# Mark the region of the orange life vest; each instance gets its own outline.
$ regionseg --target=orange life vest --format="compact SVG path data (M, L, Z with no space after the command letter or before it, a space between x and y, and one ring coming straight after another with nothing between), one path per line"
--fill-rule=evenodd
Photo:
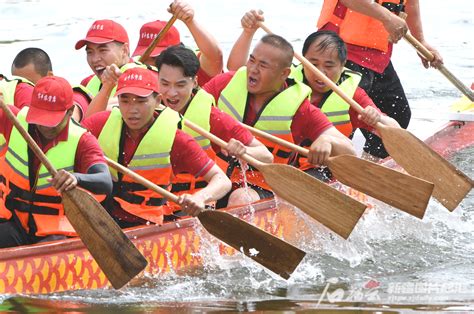
M6 184L6 178L2 175L0 173L0 219L4 219L9 220L13 214L6 208L5 203L5 199L8 193L7 191L8 191ZM4 159L4 156L0 156L0 161L0 165L5 163L5 161L1 159Z
M34 181L29 175L31 165L28 154L28 145L17 129L13 128L10 137L6 154L0 160L0 172L4 177L5 206L0 210L4 218L10 218L13 211L16 213L24 229L29 233L37 236L60 235L73 236L75 233L64 213L61 197L47 180L51 176L43 164L39 168ZM68 140L59 142L45 154L56 169L63 169L70 172L74 170L75 157L79 139L86 130L71 121L68 125ZM25 119L28 110L26 106L19 112L17 117L24 128L28 130L28 124ZM7 209L10 213L6 214Z
M169 190L171 186L172 170L170 155L178 124L181 120L180 114L166 107L156 119L141 141L130 162L128 168L159 186ZM159 194L136 182L128 176L119 174L116 170L110 168L114 183L114 200L120 205L122 209L138 217L162 225L164 215L172 214L172 209L166 205L166 200ZM114 107L99 136L99 143L107 157L121 164L121 158L123 151L122 145L125 134L125 126L119 109Z
M339 35L345 43L376 49L387 53L389 43L388 39L389 35L380 21L376 19L349 9L346 11L345 15L342 19L334 14L334 12L339 1L337 0L324 0L323 7L317 24L317 28L321 28L330 22L339 28ZM404 4L406 4L407 0L388 0L386 1L376 1L393 12L398 14L399 11L403 9Z

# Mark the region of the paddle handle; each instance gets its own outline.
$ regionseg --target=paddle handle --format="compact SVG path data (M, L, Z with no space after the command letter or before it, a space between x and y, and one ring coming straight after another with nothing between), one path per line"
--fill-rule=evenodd
M257 136L259 136L275 143L281 146L285 147L294 151L304 156L308 156L309 152L309 150L300 146L290 142L282 139L263 131L248 125L241 123L242 126L248 130L253 134Z
M174 23L176 21L177 17L176 15L173 15L162 30L160 32L154 39L150 45L145 51L141 57L140 55L139 62L142 62L148 58L157 45L162 39Z
M474 95L473 91L466 86L456 77L442 64L437 68L456 88L458 88L467 98L468 96L469 100L474 102ZM431 61L434 59L434 55L428 49L409 33L404 35L404 39L410 43L417 51L417 52L423 56L426 60Z
M57 173L57 171L37 144L27 131L23 127L20 123L16 116L14 115L10 109L4 102L0 100L0 106L6 114L8 118L13 124L27 142L29 146L32 150L41 163L44 164L50 174L54 177Z
M205 137L220 147L224 149L226 148L227 144L228 143L224 141L218 137L211 133L205 130L196 124L186 119L183 119L184 124L191 129L196 132ZM263 164L263 163L254 158L247 154L244 154L239 157L244 160L249 164L255 167L257 167Z
M105 157L108 164L111 167L125 175L129 176L131 178L136 182L141 184L149 189L154 191L158 193L167 199L176 203L178 202L178 197L172 193L164 189L143 177L139 175L133 171L118 163L112 160L107 157Z

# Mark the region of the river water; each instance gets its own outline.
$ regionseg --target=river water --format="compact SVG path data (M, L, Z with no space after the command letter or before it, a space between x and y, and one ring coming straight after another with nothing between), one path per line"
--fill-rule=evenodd
M192 276L164 275L150 277L142 285L119 290L79 291L32 297L8 299L13 308L20 310L30 303L49 312L58 307L72 311L185 313L209 311L281 311L286 313L324 308L335 310L353 310L360 308L370 311L474 311L474 197L472 191L469 197L451 214L435 201L431 201L425 218L421 221L380 204L362 220L348 241L338 240L315 224L312 237L297 244L309 254L288 281L280 280L245 259L228 261L211 258L205 270ZM110 18L120 22L129 32L132 48L136 44L141 24L156 19L168 20L170 15L166 12L167 1L140 1L134 5L128 1L85 1L78 2L56 1L0 1L0 53L3 61L0 65L0 73L9 74L11 62L20 49L33 46L43 48L51 56L55 73L77 83L90 73L83 50L75 51L73 47L76 41L84 36L94 19ZM322 1L297 0L291 1L246 0L236 1L197 0L189 2L195 7L197 19L218 39L226 56L240 32L240 18L247 9L260 8L265 12L267 25L275 32L287 37L299 51L305 37L313 31ZM420 0L426 39L441 52L449 69L468 85L473 81L474 54L473 33L473 5L471 0L441 1ZM412 48L403 42L396 46L393 59L414 112L414 118L409 128L419 135L429 133L435 126L435 120L419 118L441 116L460 94L442 75L434 70L424 70ZM472 147L454 157L453 162L472 178L474 174L473 163L473 151ZM179 20L176 24L181 33L183 42L189 46L194 46L188 31ZM0 302L12 296L0 295Z

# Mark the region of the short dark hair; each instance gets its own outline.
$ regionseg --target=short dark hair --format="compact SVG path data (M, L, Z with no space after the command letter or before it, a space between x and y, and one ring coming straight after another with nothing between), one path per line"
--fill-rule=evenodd
M19 68L23 68L29 64L33 64L36 72L43 77L47 76L49 71L52 71L52 64L50 58L46 52L39 48L35 48L31 47L23 50L19 52L12 63L12 67Z
M278 49L283 52L285 58L286 59L282 60L282 65L286 67L290 67L292 63L294 52L294 50L292 46L287 40L282 37L278 35L272 34L268 34L264 36L259 40L263 43L270 45Z
M324 51L329 48L335 48L337 52L338 57L342 64L346 63L347 57L347 49L345 44L341 37L336 33L332 31L320 30L309 35L306 39L303 46L302 53L304 55L306 54L312 44L318 39L323 38L316 47L318 51Z
M176 45L174 46L169 46L166 50L162 51L155 61L156 66L159 72L163 64L182 68L185 76L190 77L195 77L200 67L200 63L198 58L195 53L191 50L187 48L182 45Z

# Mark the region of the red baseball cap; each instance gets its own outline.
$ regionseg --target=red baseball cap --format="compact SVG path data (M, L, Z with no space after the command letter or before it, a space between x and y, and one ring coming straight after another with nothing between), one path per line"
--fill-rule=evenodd
M159 33L165 26L167 22L158 20L156 21L147 23L142 26L140 30L140 37L136 48L132 55L132 57L142 55L145 51L150 45L153 40L157 37ZM177 29L172 25L165 35L154 49L150 55L151 57L155 57L159 55L162 51L171 46L177 45L181 43L180 35Z
M126 93L130 93L139 96L144 97L148 96L154 92L159 92L158 75L156 72L143 68L139 67L135 67L127 70L121 75L118 81L117 88L115 95L116 96Z
M127 33L123 26L111 20L98 20L94 22L87 33L86 38L80 40L76 43L75 48L76 50L80 49L84 46L89 42L97 44L102 44L111 42L115 41L123 43L129 43L129 38Z
M33 90L30 106L26 117L26 121L31 124L35 124L50 127L57 126L63 119L68 109L70 109L73 105L73 93L71 85L63 78L55 76L47 76L38 81Z

